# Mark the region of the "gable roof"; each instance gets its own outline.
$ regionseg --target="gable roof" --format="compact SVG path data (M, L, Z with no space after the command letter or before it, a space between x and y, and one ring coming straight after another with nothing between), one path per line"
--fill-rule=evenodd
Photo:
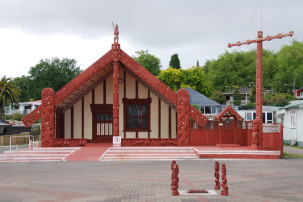
M219 104L213 100L202 94L198 92L191 88L187 87L183 88L185 89L189 92L190 96L190 104L192 104L200 106L220 106L220 104Z
M119 57L120 67L136 79L144 86L160 98L172 108L176 111L177 105L177 94L153 75L149 71L128 55L121 49L119 44L113 44L112 49L110 50L84 71L63 87L59 91L55 93L55 107L60 108L64 111L70 108L108 77L113 74L113 64L114 60L117 56ZM40 118L41 105L32 112L22 119L23 124L28 127ZM193 119L203 127L205 126L208 120L203 114L199 113L191 106L190 111ZM117 45L120 47L117 49Z
M232 108L230 101L229 100L229 105L222 110L214 119L215 120L219 120L223 118L225 114L226 115L228 113L230 114L239 120L243 120L242 116L237 113L235 109Z

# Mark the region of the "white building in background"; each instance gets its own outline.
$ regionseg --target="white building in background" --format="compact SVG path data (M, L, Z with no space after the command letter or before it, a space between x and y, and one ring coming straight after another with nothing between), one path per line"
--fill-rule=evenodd
M20 102L19 101L18 106L11 106L5 107L5 115L12 115L16 113L23 114L25 115L28 114L34 110L40 105L41 105L41 100L35 100L37 101L24 102Z
M263 106L262 110L263 114L263 123L281 123L281 119L277 115L278 111L282 108L281 107L275 106ZM250 109L248 110L236 110L239 114L240 115L246 120L244 121L251 121L255 119L256 117L256 110L254 109Z
M291 101L290 104L282 108L279 112L280 116L282 117L283 129L283 140L284 142L292 145L303 146L303 101L301 100L297 100L295 101Z

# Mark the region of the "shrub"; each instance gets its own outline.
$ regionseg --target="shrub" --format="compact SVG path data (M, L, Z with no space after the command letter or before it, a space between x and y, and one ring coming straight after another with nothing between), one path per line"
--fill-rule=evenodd
M11 119L13 120L20 121L21 121L21 119L25 116L19 113L15 113L15 115L14 113Z

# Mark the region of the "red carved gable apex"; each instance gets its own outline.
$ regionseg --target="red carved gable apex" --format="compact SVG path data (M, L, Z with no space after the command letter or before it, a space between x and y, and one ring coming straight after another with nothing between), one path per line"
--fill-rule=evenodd
M229 105L222 110L215 118L215 120L219 120L223 118L225 114L226 115L228 113L232 116L233 116L239 120L243 120L242 116L238 114L234 108L232 107L230 102L229 101Z

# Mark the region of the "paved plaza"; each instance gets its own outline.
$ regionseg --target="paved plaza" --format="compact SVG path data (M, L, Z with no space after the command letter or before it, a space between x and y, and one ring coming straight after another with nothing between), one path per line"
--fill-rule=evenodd
M178 196L172 197L170 189L170 178L171 174L170 167L170 161L143 161L121 162L44 162L12 163L0 163L1 176L0 187L0 191L1 201L191 201L303 201L303 159L285 159L281 160L219 160L220 163L226 163L227 171L227 184L229 188L229 196L221 196L219 190L217 196ZM191 188L198 188L210 190L214 190L214 160L183 160L178 162L180 169L180 179L179 190L185 190Z

